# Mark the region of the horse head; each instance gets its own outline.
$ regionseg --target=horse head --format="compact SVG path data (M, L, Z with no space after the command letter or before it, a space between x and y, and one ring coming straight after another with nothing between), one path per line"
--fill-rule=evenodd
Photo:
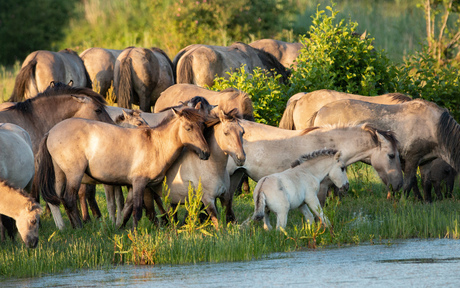
M16 218L16 225L21 236L25 244L30 248L34 248L38 245L39 233L38 234L39 226L39 221L42 210L41 206L37 203L31 199L27 207L23 208L20 213L19 217Z

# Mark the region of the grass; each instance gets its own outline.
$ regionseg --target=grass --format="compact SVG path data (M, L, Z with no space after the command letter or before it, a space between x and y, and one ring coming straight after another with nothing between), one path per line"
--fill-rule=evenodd
M422 238L452 238L459 239L460 201L451 199L435 202L431 204L417 202L410 197L387 200L385 190L375 177L372 168L356 166L348 172L351 183L351 192L341 200L334 198L329 199L325 209L326 213L333 224L333 229L325 229L321 226L304 224L300 213L296 210L290 212L287 228L283 231L264 231L261 223L254 223L243 229L237 225L225 223L220 216L219 230L215 230L211 224L205 225L195 222L187 227L164 226L156 227L144 217L140 220L138 230L119 230L109 221L102 187L98 187L97 199L104 216L100 219L88 223L81 229L73 230L65 216L67 228L63 231L57 230L51 216L42 216L39 246L35 249L27 249L19 238L16 242L6 241L0 244L0 280L10 277L37 277L49 274L73 271L80 269L102 269L124 264L184 264L207 262L249 261L262 258L270 253L279 252L287 252L325 246L333 246L352 245L364 243L386 243L395 239ZM251 216L254 208L252 195L238 195L234 202L235 212L239 224ZM454 192L455 199L459 199L460 193L457 185ZM179 211L180 215L184 215L185 210L182 206ZM276 218L271 214L273 224Z

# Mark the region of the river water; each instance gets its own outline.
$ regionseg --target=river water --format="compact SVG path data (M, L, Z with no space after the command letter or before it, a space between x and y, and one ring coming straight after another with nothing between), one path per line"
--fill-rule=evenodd
M394 242L390 244L349 246L337 248L328 248L288 253L273 254L263 260L228 263L206 263L193 265L161 266L119 266L112 269L98 270L84 270L74 273L59 274L37 278L0 280L0 287L98 287L102 286L159 287L289 287L349 287L460 287L460 240L439 239L437 240L410 240Z

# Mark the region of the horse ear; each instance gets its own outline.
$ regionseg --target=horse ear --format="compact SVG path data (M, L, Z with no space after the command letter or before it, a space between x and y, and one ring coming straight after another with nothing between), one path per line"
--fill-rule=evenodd
M174 109L176 108L171 108L171 109L175 116L180 116L178 114L178 110Z
M202 103L200 102L198 102L195 106L194 108L198 110L201 109Z
M81 103L84 103L89 102L89 98L85 97L86 96L81 96L71 95L73 99Z
M365 40L367 35L367 28L362 35L361 33L360 40Z
M49 86L52 88L56 87L55 86L55 82L53 81L51 81Z
M339 161L339 160L341 156L341 151L339 151L335 154L334 159L338 161Z
M73 86L73 80L70 80L67 85L69 86Z
M130 117L129 113L128 113L123 109L122 108L122 112L125 119L129 119Z

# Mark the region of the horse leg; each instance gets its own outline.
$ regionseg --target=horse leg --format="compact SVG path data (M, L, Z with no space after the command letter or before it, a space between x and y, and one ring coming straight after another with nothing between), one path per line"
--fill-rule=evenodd
M308 207L308 205L304 204L302 204L299 208L299 209L304 216L305 220L306 223L313 224L315 220L313 215Z
M54 163L53 163L55 174L55 190L58 197L62 199L62 195L66 180L66 177L64 173L59 166ZM59 207L50 203L45 203L47 204L46 206L50 211L53 217L54 221L56 225L59 230L63 230L65 227L64 221Z
M441 183L442 185L441 181L436 181L433 186L434 188L435 194L436 192L437 199L438 201L443 199L442 193L441 189L442 191Z
M322 222L325 227L331 226L330 225L330 223L323 211L320 204L319 200L315 193L311 193L307 192L306 195L305 201L308 206L313 212Z
M212 199L208 197L203 197L202 200L202 204L205 206L207 206L206 210L207 214L211 217L211 220L216 230L218 230L219 226L218 219L217 215L218 215L216 206L215 205L215 199Z
M81 184L78 191L78 194L80 205L82 217L83 222L90 222L91 220L88 210L88 208L86 200L86 193L87 187L85 184Z
M68 179L63 199L63 204L70 221L73 228L81 228L82 224L76 203L77 203L77 197L79 188L81 184L81 179L83 175L79 177L75 177L74 179Z
M431 194L432 188L432 184L430 180L428 179L421 179L423 180L422 182L424 193L424 198L425 202L432 202Z
M168 223L167 212L164 207L163 205L162 198L156 193L152 190L155 203L157 204L159 210L162 215L161 218L163 223L166 224Z
M123 214L122 212L124 208L124 197L123 193L122 186L114 186L115 201L117 209L116 218L116 224L117 226L121 224L123 220Z
M87 184L86 187L86 198L88 202L90 208L94 217L96 218L100 218L102 215L97 203L96 198L96 185L91 185Z
M122 213L123 215L123 221L120 227L120 228L124 228L126 225L126 224L131 216L133 211L133 194L132 187L129 187L128 189L128 193L125 204L124 205Z
M404 165L404 183L403 188L404 194L408 197L411 190L412 188L414 191L414 195L418 200L422 200L422 197L418 188L417 183L416 173L418 165L418 163L410 162L406 161Z
M154 205L154 195L152 194L156 194L154 191L147 187L144 191L144 197L143 201L146 212L146 215L151 222L156 226L159 226L159 222L156 213Z
M116 222L115 213L116 208L115 205L115 199L114 192L115 186L109 185L105 185L106 184L103 185L106 197L107 207L108 213L110 218L114 224L118 222Z
M235 192L241 179L244 175L244 171L240 169L239 169L234 172L234 174L230 176L230 186L228 190L226 192L219 196L220 202L221 200L221 205L225 208L226 212L226 221L227 223L231 222L236 223L236 218L234 212L232 208L233 198Z
M138 222L142 216L143 209L143 205L144 191L146 186L148 182L146 179L141 178L135 180L132 187L133 191L133 229L137 228Z

